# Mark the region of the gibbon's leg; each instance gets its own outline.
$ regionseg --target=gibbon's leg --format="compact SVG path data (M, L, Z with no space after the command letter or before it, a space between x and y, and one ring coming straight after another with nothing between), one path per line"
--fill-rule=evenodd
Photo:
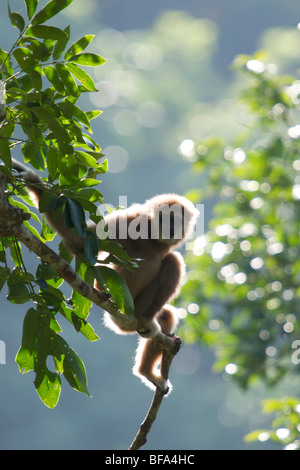
M161 311L165 304L175 297L179 292L183 275L185 271L185 266L182 256L177 252L171 252L163 260L159 273L155 278L135 299L135 315L138 321L138 326L137 330L140 335L146 338L152 338L160 329L158 318L155 318L156 314Z
M135 316L138 321L137 330L128 330L117 320L108 313L104 313L104 325L118 334L138 333L145 338L150 338L154 337L156 333L160 331L161 327L160 323L156 317L157 313L161 311L165 304L178 294L180 287L182 278L185 271L185 266L182 256L176 252L172 252L166 256L163 260L161 268L157 276L136 298L134 302L135 308ZM102 290L96 280L95 289Z
M136 353L135 364L133 370L134 375L140 377L142 381L152 389L155 389L156 386L162 390L166 394L170 392L172 387L169 381L163 378L159 369L161 362L163 352L160 350L155 348L153 339L149 339L141 338ZM168 305L164 307L162 311L158 314L157 319L163 333L169 335L174 331L177 325L178 321L176 310L174 307Z

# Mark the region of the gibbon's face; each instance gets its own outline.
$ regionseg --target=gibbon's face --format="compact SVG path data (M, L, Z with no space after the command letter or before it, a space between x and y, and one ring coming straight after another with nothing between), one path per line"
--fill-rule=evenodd
M176 201L171 200L166 203L163 202L153 207L151 215L149 219L149 238L158 240L164 243L172 245L179 243L186 237L193 214L183 205Z
M192 233L198 214L197 210L192 203L185 198L181 196L165 194L148 200L145 204L134 204L127 209L114 212L106 218L107 227L109 232L109 238L121 240L124 239L136 240L140 239L157 240L169 245L178 245L185 239L189 238ZM101 226L97 232L98 237L107 237L107 232L101 234Z
M151 239L157 239L167 244L171 244L182 239L184 234L184 227L183 218L180 210L177 214L167 206L168 207L162 208L160 207L156 212L154 218L150 220L151 226Z

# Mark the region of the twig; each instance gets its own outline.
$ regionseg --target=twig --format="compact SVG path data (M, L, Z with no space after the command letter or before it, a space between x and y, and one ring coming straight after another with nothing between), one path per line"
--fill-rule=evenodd
M130 450L138 450L146 443L148 435L155 420L163 399L165 395L164 392L157 388L154 395L152 402L145 418L140 427L138 432L135 437L129 449ZM161 372L164 378L167 379L171 363L175 355L179 350L181 342L180 338L175 335L171 338L173 346L172 350L169 348L164 350L161 367Z
M146 438L155 420L161 404L164 397L164 393L157 388L155 393L151 404L147 414L145 418L140 427L138 432L128 450L138 450L145 444L147 440Z

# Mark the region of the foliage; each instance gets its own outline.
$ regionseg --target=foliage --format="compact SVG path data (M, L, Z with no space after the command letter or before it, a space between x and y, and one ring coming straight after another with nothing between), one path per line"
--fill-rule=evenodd
M64 219L66 224L85 240L85 251L76 261L76 270L85 281L92 283L94 274L93 270L100 242L95 235L87 230L86 213L97 223L98 219L95 202L102 202L102 194L94 187L99 184L97 176L107 171L107 163L103 158L99 144L92 138L91 120L99 115L100 111L83 111L78 103L80 96L84 93L97 91L92 78L81 66L97 67L105 62L101 55L86 51L94 35L86 35L70 45L70 27L63 29L45 24L74 0L51 0L37 11L39 0L25 0L28 19L7 7L11 24L20 32L9 52L0 49L1 118L0 133L0 155L2 162L0 171L9 177L10 185L9 202L30 214L36 225L26 222L27 226L35 236L44 242L51 242L54 235L32 208L32 203L24 189L24 185L12 171L11 155L20 148L24 161L38 170L47 171L48 175L44 179L47 189L41 198L39 212L54 208ZM8 292L7 299L14 304L32 303L24 318L22 343L16 359L21 372L35 371L35 389L45 405L52 408L57 404L61 389L61 373L75 390L88 394L87 379L83 362L61 336L61 328L55 314L59 313L68 320L73 327L90 341L96 341L98 337L87 320L92 303L74 291L69 299L65 298L62 280L51 267L42 262L38 264L35 273L30 273L24 266L21 246L14 238L7 236L0 240L0 288L7 286ZM124 311L131 309L127 291L117 287L116 273L105 267L99 274L104 291L112 285L111 293L117 305ZM116 245L104 241L106 251L111 253L110 258L117 262L127 263L129 257ZM60 246L60 254L70 262L71 256ZM49 369L48 355L53 357L55 372Z
M262 52L252 57L242 55L235 60L234 67L243 74L244 87L241 95L243 106L247 107L248 118L243 132L230 144L219 138L211 138L195 145L195 160L194 169L203 175L206 182L198 193L207 198L216 198L208 232L196 239L192 254L188 256L189 279L183 289L184 300L192 303L186 308L195 315L188 315L182 333L187 341L198 341L215 349L216 355L215 370L226 372L244 388L259 379L270 385L276 384L287 374L299 374L299 360L293 360L293 348L300 336L299 304L300 282L299 274L300 166L299 153L300 145L299 108L299 82L294 77L278 75L275 66L267 63Z
M248 442L258 441L263 442L270 440L283 446L285 450L299 450L300 446L299 434L300 430L299 423L300 404L298 398L290 397L285 397L281 399L268 399L263 401L263 414L275 414L271 429L264 429L253 431L245 436L245 441Z

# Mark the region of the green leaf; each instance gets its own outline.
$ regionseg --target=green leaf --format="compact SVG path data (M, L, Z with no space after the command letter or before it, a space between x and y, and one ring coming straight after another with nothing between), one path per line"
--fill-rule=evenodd
M31 299L31 295L29 291L27 286L22 284L18 285L8 286L8 291L7 300L14 304L22 304L27 302Z
M56 178L58 174L57 162L59 157L60 157L59 152L58 150L54 148L50 148L47 152L46 157L49 174L53 181Z
M76 83L72 75L64 64L56 64L55 66L56 70L66 89L70 95L76 98L78 97L78 88Z
M52 343L52 353L54 357L59 359L63 357L63 374L66 379L73 389L74 388L76 390L86 394L89 396L87 385L87 378L85 368L83 363L74 350L70 348L66 341L59 335L54 335Z
M90 310L92 306L92 302L87 299L81 295L76 291L73 291L72 296L73 315L76 315L77 318L83 319L85 320L88 316L90 312Z
M59 180L59 185L62 186L72 188L76 185L77 185L78 179L77 172L77 168L75 167L71 168L61 164L63 162L59 162L59 164L62 168L60 169ZM67 210L68 206L66 206Z
M98 180L91 178L82 178L84 179L80 180L79 185L81 187L89 187L94 186L99 184L99 180Z
M0 269L0 291L1 291L8 278L10 274L10 269L6 267Z
M33 89L32 80L30 79L30 75L26 74L25 74L19 78L19 84L21 88L23 96L27 93L31 91ZM28 113L29 115L28 111L25 115L26 117L26 122L28 119ZM27 72L30 73L31 69Z
M79 332L84 335L85 338L92 342L99 340L99 336L97 335L92 327L84 318L80 318L72 309L65 306L65 304L62 304L59 311L74 327L77 332Z
M97 260L98 252L98 241L96 236L94 232L86 231L85 235L84 248L85 259L89 262L94 265Z
M90 167L96 169L98 168L99 164L95 159L95 158L87 153L82 151L75 151L76 156L78 157L79 161L88 167Z
M61 81L57 72L54 66L50 65L46 67L43 67L43 70L47 78L54 88L54 89L60 93L63 93L65 89L63 81Z
M19 371L23 373L26 373L34 369L34 356L30 350L28 348L24 347L20 347L20 348L17 353L15 360L19 367Z
M57 405L60 396L61 388L61 383L60 378L58 374L51 371L45 367L45 369L37 372L34 384L37 392L40 398L44 404L48 407L52 409Z
M23 46L30 50L32 53L35 59L39 60L43 60L42 59L44 55L48 57L49 59L49 50L42 42L35 38L23 36L22 37L18 44L19 46Z
M82 236L83 235L86 228L85 215L84 211L82 207L76 200L69 198L67 200L66 206L68 207L71 220L73 226L78 236Z
M16 207L20 208L24 213L30 213L31 219L35 220L36 221L40 224L41 223L39 217L34 213L29 210L28 206L24 204L19 201L11 199L10 198L9 202Z
M37 26L32 26L27 29L26 30L24 34L25 36L34 37L45 39L63 40L68 38L68 36L66 32L54 26L39 25Z
M26 162L30 162L31 165L35 168L39 170L43 170L44 168L44 163L43 158L41 154L41 146L34 143L28 142L26 142L22 147L22 152L24 156L24 161Z
M0 158L8 168L12 169L11 155L10 150L9 143L7 139L0 138Z
M37 25L45 22L65 8L74 0L51 0L34 16L31 23L34 25Z
M63 59L68 60L75 55L81 53L88 46L95 36L96 35L86 35L71 45L69 49L68 49L65 54Z
M28 18L31 19L35 12L38 4L39 0L25 0L27 11Z
M82 85L90 91L94 92L98 91L96 87L92 78L84 71L81 68L74 64L70 63L66 63L66 66L70 72L74 75L76 79L78 79ZM101 113L100 111L99 114Z
M11 137L15 129L16 123L16 122L8 122L1 128L0 129L0 138L7 138Z
M22 304L27 302L32 299L32 295L28 288L29 283L34 280L34 278L31 273L23 272L18 266L21 254L18 250L15 243L10 248L12 258L16 265L11 272L9 277L7 280L8 291L7 300L15 304Z
M29 162L32 155L34 155L37 149L37 145L31 142L26 142L22 147L22 152L24 156L26 161Z
M50 408L54 408L58 401L60 394L61 387L59 375L49 370L46 363L48 355L53 355L53 343L58 325L52 322L49 310L41 310L37 313L40 315L40 320L38 326L40 328L36 336L36 341L35 345L36 351L36 355L34 363L34 370L36 374L34 385L39 396L45 405ZM51 322L54 328L54 332L50 327Z
M92 268L95 278L99 281L101 285L106 285L110 292L113 298L121 312L131 315L134 313L134 304L132 296L129 290L126 282L122 276L116 271L112 269L105 266L98 266Z
M99 242L99 250L107 252L114 255L115 256L121 260L126 262L130 262L134 263L134 260L130 257L126 251L123 246L116 242L108 239L100 239ZM100 238L99 235L98 238Z
M19 350L15 359L19 367L20 372L25 373L29 371L34 369L34 360L36 356L36 340L39 332L41 328L41 318L40 314L34 308L30 308L27 312L24 319L23 323L23 327L21 347Z
M52 267L48 264L47 264L43 261L41 261L41 265L40 263L37 268L36 275L37 278L41 278L44 280L55 280L60 279L59 276L53 267Z
M107 172L108 168L108 159L105 159L97 168L97 173L103 173L103 174Z
M18 47L18 48L14 50L13 54L18 64L24 72L29 73L31 73L34 67L38 65L38 60L34 58L33 54L32 54L28 48L22 47Z
M89 121L85 113L78 107L74 105L73 104L72 112L72 116L73 116L80 122L86 126L86 129L87 127L90 133L91 131Z
M79 189L76 193L76 197L74 194L74 199L80 198L81 199L82 198L91 202L96 202L98 203L103 201L102 196L102 195L99 190L98 190L94 188L82 188L84 189Z
M31 79L33 86L35 90L40 91L42 90L43 83L42 82L42 77L40 73L36 70L33 70L30 74Z
M42 241L43 241L39 233L36 229L36 228L31 225L30 225L28 221L25 221L24 224L33 235L35 235L35 237Z
M12 26L17 27L20 31L21 33L24 29L25 25L25 21L22 16L18 13L14 12L11 12L10 6L8 3L8 13Z
M8 72L11 76L14 73L9 53L0 48L0 63L2 70L4 67L4 71L6 68L7 74Z
M39 212L42 213L47 212L45 211L49 210L49 206L51 202L52 196L49 192L45 191L43 191L39 200Z
M82 147L95 152L100 152L101 150L100 146L99 145L96 141L92 139L90 135L83 133L83 139L85 143L84 144L82 143L81 145Z
M99 55L92 53L81 53L73 56L69 58L69 62L78 64L86 66L94 66L92 67L98 66L106 62L104 58Z
M73 154L73 149L70 145L71 141L69 135L67 131L60 121L52 115L49 111L44 108L38 107L34 107L30 109L38 118L40 120L45 122L53 133L58 143L60 149L63 154Z
M67 44L70 36L70 26L67 26L64 30L64 31L67 35L67 38L62 40L57 40L55 44L53 54L53 58L54 60L58 60L59 59Z
M40 291L40 296L45 302L48 306L52 306L57 311L60 307L61 304L64 300L64 296L62 292L60 290L49 285L48 287L41 292Z
M86 114L89 120L90 120L97 118L101 113L102 115L102 111L100 110L95 110L91 111L87 111Z
M42 224L41 237L43 242L51 241L55 238L56 234L54 231L53 233L51 229L48 225L45 220L45 218L42 218ZM63 281L61 279L61 282L59 281L52 280L51 285L58 287L61 285Z

